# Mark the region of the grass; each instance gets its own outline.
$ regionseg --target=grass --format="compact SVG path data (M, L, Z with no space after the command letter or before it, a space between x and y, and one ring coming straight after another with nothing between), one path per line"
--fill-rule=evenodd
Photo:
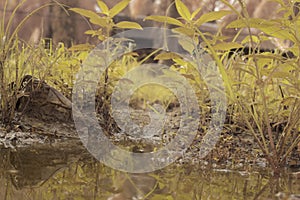
M12 122L15 116L15 108L18 97L20 95L18 89L21 80L26 73L36 75L43 80L50 75L49 70L52 68L53 64L46 63L42 63L44 66L40 65L43 60L47 62L47 58L51 55L54 62L58 61L56 55L51 54L48 50L44 48L44 44L41 42L37 49L21 41L18 37L18 33L29 18L42 9L55 4L56 3L50 3L44 4L37 8L29 12L27 16L23 19L15 26L13 24L14 19L21 6L27 1L23 0L10 12L6 12L8 4L8 0L5 0L2 16L0 23L0 86L1 97L0 102L1 120L3 124L8 125Z
M226 96L230 108L227 113L230 123L225 127L238 127L252 135L275 173L279 173L279 169L284 166L291 153L300 141L300 95L300 64L299 14L291 18L287 15L292 12L292 6L287 6L282 9L286 14L283 19L267 21L260 19L253 20L245 13L228 26L238 29L247 29L250 33L242 42L232 41L225 41L222 35L209 35L200 31L198 27L205 22L219 19L228 14L228 11L219 11L196 18L197 13L191 13L180 0L174 2L182 18L178 19L152 16L145 19L161 22L165 24L177 25L173 29L187 36L192 42L192 47L185 42L181 42L182 47L189 52L194 53L196 57L201 58L202 54L197 48L200 44L199 37L203 41L202 45L215 61L216 65L222 76L226 90ZM68 49L62 44L56 47L50 46L46 50L43 41L35 48L19 41L17 36L18 31L27 18L10 34L11 22L14 16L12 15L7 25L1 20L0 33L0 62L1 122L6 125L11 123L15 116L15 105L19 94L18 91L20 80L25 74L31 74L47 82L61 91L67 96L71 95L74 77L82 62L88 55L90 45L78 45ZM110 97L118 81L125 81L122 76L146 60L139 61L136 54L129 53L112 63L100 79L101 86L98 91L98 96L103 97L98 106L98 112L105 113L109 116L110 108ZM141 28L138 24L128 22L115 24L112 18L128 5L128 1L125 0L110 9L102 3L98 3L104 13L98 14L78 8L70 9L86 17L100 29L96 30L89 30L85 33L95 36L101 41L107 39L112 31L119 29ZM195 75L195 63L189 63L179 57L169 54L170 58L173 62L171 69L180 73L188 79L198 95L200 107L207 107L208 94L202 94L206 87L205 82L200 76ZM152 87L143 87L138 90L132 98L142 100L144 108L156 101L164 102L166 108L173 100L174 96L167 89L157 88L154 92ZM271 38L290 41L293 45L284 50L278 48L271 52L260 52L262 42ZM245 46L251 47L252 51L247 55L242 55L237 51L230 57L231 49ZM259 29L267 36L253 35L251 31L252 27ZM107 51L116 50L110 47L119 48L114 44L107 43ZM283 57L284 51L289 51L293 52L293 57ZM110 119L103 117L109 122L108 127L114 122ZM12 82L16 83L16 87L7 87ZM232 11L238 13L232 6L228 4ZM167 59L166 54L159 58ZM279 31L277 27L285 27ZM13 13L18 10L20 4ZM208 108L203 110L210 112Z
M227 26L231 28L248 30L248 36L241 42L232 41L224 41L220 34L215 36L200 32L198 28L201 24L208 21L216 20L227 14L226 11L218 11L207 15L203 15L197 19L193 18L197 13L191 13L180 0L176 0L175 4L182 20L151 16L145 19L176 25L176 30L191 38L193 47L183 43L182 47L188 51L193 51L200 58L197 48L199 45L198 37L202 39L202 44L213 58L217 65L222 76L225 86L229 105L234 111L230 116L237 116L231 120L234 124L249 132L254 137L262 152L268 161L275 174L279 173L279 169L285 165L288 156L300 141L300 123L299 110L300 106L299 91L299 83L300 73L299 63L300 57L299 52L300 46L298 34L299 30L299 15L293 14L293 5L283 7L281 11L287 13L280 19L267 21L263 19L250 19L246 9L243 9L242 15L232 6L225 1L221 1L238 14L239 18ZM263 40L273 40L269 38L277 38L277 41L289 41L291 46L283 50L279 48L271 52L260 53L260 51ZM242 55L238 53L230 57L228 56L231 49L238 47L243 47L245 44L250 48L251 52L247 55ZM257 28L269 37L253 35L251 28ZM292 51L293 57L284 57L284 51ZM284 27L284 29L278 29L278 27Z

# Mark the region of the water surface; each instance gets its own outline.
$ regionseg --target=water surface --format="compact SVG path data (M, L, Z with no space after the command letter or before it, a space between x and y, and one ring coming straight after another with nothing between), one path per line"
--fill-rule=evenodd
M295 173L286 172L279 178L274 178L267 172L262 170L257 172L249 172L245 170L236 170L218 169L208 165L206 166L186 164L180 166L174 164L164 169L147 174L130 174L111 169L105 166L93 158L82 146L80 142L75 140L56 144L48 144L38 145L13 149L1 148L0 159L0 199L7 200L40 199L59 199L66 200L81 199L118 200L141 199L168 200L199 199L284 199L283 197L295 198L296 194L300 194L300 179L296 177Z

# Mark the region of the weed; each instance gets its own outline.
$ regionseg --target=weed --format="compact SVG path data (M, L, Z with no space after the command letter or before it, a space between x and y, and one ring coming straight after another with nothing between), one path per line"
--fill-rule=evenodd
M293 12L293 6L289 5L285 6L280 10L285 12L284 17L280 19L267 21L262 19L251 19L244 8L242 15L232 6L224 0L221 1L234 11L231 11L239 14L239 18L228 25L228 27L238 29L246 28L250 34L241 42L233 41L224 41L221 35L211 35L201 32L198 27L206 22L217 20L232 12L222 10L208 13L196 18L198 10L191 14L187 7L179 0L175 0L176 7L180 16L180 20L174 18L162 16L149 16L146 19L178 26L173 29L190 38L192 42L181 42L182 47L189 52L201 56L197 50L200 44L199 37L202 41L202 45L206 50L214 59L222 76L224 82L229 103L234 113L233 115L242 117L242 120L234 119L239 121L232 122L247 128L255 139L261 150L275 173L279 173L279 168L284 165L288 156L300 141L299 130L300 125L299 114L300 101L299 100L299 62L300 58L299 51L300 47L299 38L299 15L294 14L290 17ZM267 52L263 53L260 52L262 41L267 40L274 40L279 41L288 41L291 46L286 49L292 52L294 56L286 58L282 56L283 52L280 48L274 50L274 53ZM245 45L250 47L250 53L244 56L238 54L229 58L225 56L230 54L230 49L243 48ZM259 29L265 36L259 35L254 35L251 28ZM279 124L283 127L277 133L274 127L278 126Z
M46 43L42 38L38 45L32 46L18 39L18 33L27 20L40 10L48 6L57 5L54 3L45 4L31 11L14 29L12 24L17 13L20 8L27 0L22 0L13 10L9 16L6 12L6 9L8 4L8 0L4 2L3 17L0 22L0 86L0 92L1 96L0 100L1 122L5 125L10 125L14 119L16 114L15 111L17 100L23 95L21 91L19 91L22 78L27 74L30 74L42 80L47 80L66 94L70 95L69 86L72 86L73 75L77 70L80 65L80 60L84 59L86 54L71 49L67 50L62 43L56 48L54 48L50 41L49 47L45 49Z

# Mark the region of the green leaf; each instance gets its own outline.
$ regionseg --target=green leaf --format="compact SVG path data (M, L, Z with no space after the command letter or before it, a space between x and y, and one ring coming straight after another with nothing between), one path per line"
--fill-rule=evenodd
M267 65L268 65L272 62L273 58L272 56L268 56L268 55L272 55L274 53L266 52L265 52L261 54L261 56L265 56L258 59L257 60L257 65L261 67L262 68L263 68Z
M193 12L191 16L191 19L194 19L197 15L202 9L202 6L201 6Z
M103 41L107 38L103 35L98 35L98 39L101 41Z
M232 11L222 10L220 11L216 11L203 14L196 22L195 24L198 26L199 26L207 22L218 20L227 15L232 13Z
M241 44L244 44L253 42L257 44L261 41L260 40L257 36L253 35L249 36L251 35L247 35L242 41Z
M106 19L101 17L97 15L98 16L96 16L92 18L90 18L90 22L96 25L98 25L102 27L106 27L107 25L107 20Z
M103 35L102 30L103 29L98 29L100 30L87 30L85 33L85 34L90 35L92 35L92 37L96 36Z
M300 53L299 49L297 45L293 45L293 46L287 49L287 50L292 52L295 56L296 57L298 57L300 54Z
M176 58L172 60L178 65L182 66L186 66L187 64L187 63L184 59L180 58Z
M266 20L258 18L253 18L247 19L243 18L245 19L239 19L232 22L226 27L229 28L247 28L245 27L255 28L260 30L270 36L283 39L287 39L292 41L295 42L295 40L294 36L290 33L289 34L289 30L282 28L281 24L278 21Z
M70 10L79 14L86 17L90 18L94 16L94 15L98 15L94 12L89 10L78 8L71 8Z
M237 48L243 48L243 45L240 44L235 42L221 42L223 43L219 43L213 46L213 49L216 50L226 51Z
M143 28L137 23L135 22L124 21L120 22L116 24L115 23L115 27L121 28L124 29L138 29L142 30Z
M109 9L105 3L101 0L97 0L97 3L103 14L108 15L109 13Z
M180 56L175 53L171 52L164 52L162 53L161 53L154 58L154 60L166 60L180 58Z
M181 17L187 21L190 21L191 19L191 14L189 10L185 4L180 0L175 0L175 4L178 12Z
M291 34L289 30L283 29L281 27L277 26L278 27L274 26L276 27L263 27L259 28L260 30L269 35L273 37L278 38L290 40L294 42L296 42L295 38L293 34Z
M193 29L185 27L177 27L179 28L175 28L171 30L174 31L176 33L184 34L184 35L192 37L195 35L195 31Z
M106 26L106 20L98 15L94 12L89 10L78 8L71 8L70 10L79 14L90 19L90 22L96 25L102 26L102 27Z
M113 7L109 12L109 16L112 18L116 15L120 13L121 11L127 7L130 1L131 0L124 0L120 2Z
M182 48L191 54L192 54L195 48L195 45L192 39L187 37L184 38L180 39L179 38L178 42L182 47Z
M158 16L152 15L154 16L149 16L144 19L145 20L150 20L158 22L166 23L179 26L184 26L183 23L176 19L171 17L165 16Z

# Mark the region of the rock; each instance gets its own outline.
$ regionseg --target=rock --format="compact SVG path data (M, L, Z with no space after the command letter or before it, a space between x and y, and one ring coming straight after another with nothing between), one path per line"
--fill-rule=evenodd
M74 123L72 117L72 102L68 99L61 93L54 88L49 85L44 81L33 77L30 75L25 75L21 81L20 87L18 91L18 98L16 108L17 116L22 123L31 127L32 132L37 131L42 133L51 134L58 136L68 136L72 137L76 136L76 131L74 127Z
M19 95L16 108L18 112L19 112L23 115L25 115L48 121L53 121L72 122L72 115L71 108L72 110L72 105L71 101L58 91L54 88L50 86L44 81L34 78L30 75L26 75L22 80L19 92Z

